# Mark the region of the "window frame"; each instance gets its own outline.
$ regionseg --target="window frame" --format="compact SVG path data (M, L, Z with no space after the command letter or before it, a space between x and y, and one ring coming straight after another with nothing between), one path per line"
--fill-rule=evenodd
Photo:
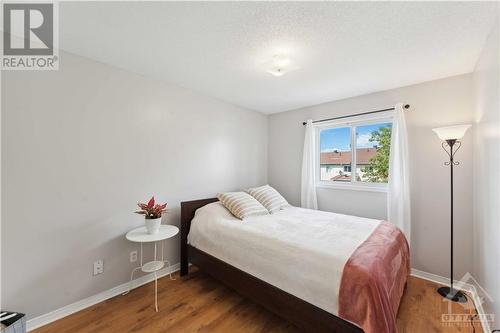
M387 183L380 183L357 181L356 176L357 169L356 160L356 152L357 148L356 141L356 131L357 127L381 123L393 123L393 110L376 114L357 116L320 123L314 124L315 134L315 167L315 183L316 187L321 188L348 190L354 190L380 192L387 192ZM351 151L352 155L351 166L351 180L348 182L336 182L321 180L321 167L320 163L321 155L321 150L320 134L322 130L337 128L344 128L349 126L351 137Z

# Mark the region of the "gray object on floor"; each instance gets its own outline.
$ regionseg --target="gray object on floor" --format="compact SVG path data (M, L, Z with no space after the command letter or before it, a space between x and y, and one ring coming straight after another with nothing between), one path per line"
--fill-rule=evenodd
M26 333L26 324L25 315L21 313L10 312L6 311L0 311L0 333Z

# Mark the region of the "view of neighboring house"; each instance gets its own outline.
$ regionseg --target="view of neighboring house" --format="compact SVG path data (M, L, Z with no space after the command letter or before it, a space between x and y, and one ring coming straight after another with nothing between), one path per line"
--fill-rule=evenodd
M351 173L352 151L334 151L332 152L321 152L320 157L320 180L343 181L351 181ZM356 150L356 175L358 181L363 181L367 180L363 176L363 170L370 165L370 161L377 153L377 148L360 148Z

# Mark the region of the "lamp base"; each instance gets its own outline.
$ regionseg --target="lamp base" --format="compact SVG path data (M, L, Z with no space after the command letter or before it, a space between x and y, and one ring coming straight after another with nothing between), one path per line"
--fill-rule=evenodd
M467 296L462 292L458 290L454 289L450 289L450 287L441 287L437 289L438 293L445 298L450 300L454 302L465 303L467 302Z

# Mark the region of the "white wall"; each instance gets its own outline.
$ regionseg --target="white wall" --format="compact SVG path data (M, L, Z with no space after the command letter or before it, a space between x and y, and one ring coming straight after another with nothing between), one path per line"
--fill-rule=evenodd
M170 211L165 222L179 224L179 201L213 197L217 192L266 183L267 153L267 120L265 115L237 107L172 86L63 52L59 71L4 72L2 79L2 259L2 308L25 312L31 318L126 282L133 266L129 261L129 252L138 247L124 240L124 235L129 229L142 225L141 216L133 214L138 200L147 200L153 193L158 200L168 202ZM169 242L168 250L171 263L179 262L178 238ZM103 275L92 277L92 261L104 258L105 270Z
M444 276L449 276L449 169L442 164L448 158L440 146L441 142L431 129L440 126L472 122L474 105L471 74L469 74L366 95L272 115L269 118L268 174L270 184L278 189L293 204L298 205L300 201L300 185L301 165L304 130L302 122L307 119L320 119L378 109L394 105L399 102L409 103L411 107L406 113L409 136L410 154L412 170L411 182L412 226L411 255L412 267ZM462 165L456 168L455 181L455 273L458 278L472 267L472 130L463 138L463 148L455 155ZM376 218L386 218L386 193L366 192L317 188L319 209Z
M473 274L479 283L493 299L492 301L485 297L487 301L485 305L487 313L494 313L496 317L496 329L500 329L500 199L499 195L500 181L500 105L499 101L500 91L499 78L500 74L499 33L498 19L496 25L493 29L486 43L476 66L474 74L474 81L476 93L474 152L474 262L474 269Z

